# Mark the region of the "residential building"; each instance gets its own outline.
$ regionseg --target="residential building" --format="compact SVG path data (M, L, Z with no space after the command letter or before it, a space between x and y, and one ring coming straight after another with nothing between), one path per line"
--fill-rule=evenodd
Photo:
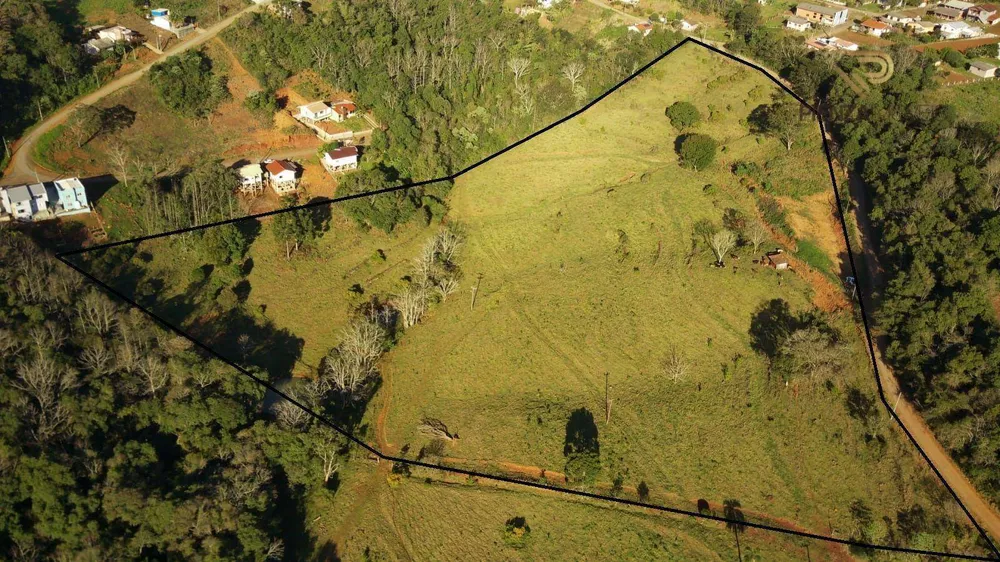
M559 4L563 0L538 0L537 3L538 7L545 9L550 9L555 6Z
M322 162L325 168L331 172L336 172L356 169L358 164L358 158L359 152L357 146L345 146L323 153Z
M929 21L925 22L923 21L917 20L904 24L904 29L916 35L921 35L934 32L936 29L936 24Z
M931 14L940 19L948 21L957 21L963 19L963 11L958 9L944 6L940 6L931 10Z
M258 195L263 192L264 184L264 171L259 163L243 165L237 171L240 181L239 192L245 195Z
M172 30L172 25L170 19L170 10L161 8L159 9L152 9L150 13L149 21L151 25L170 31Z
M651 33L653 26L650 22L641 22L629 26L627 30L631 32L640 33L644 37Z
M68 215L91 212L85 189L80 179L74 177L46 183L0 187L0 220L43 220Z
M974 61L970 65L969 69L970 73L983 78L997 78L997 66L987 63L978 61Z
M955 21L941 24L938 28L939 36L943 39L974 38L982 34L982 30L967 23L962 21Z
M985 4L983 5L975 6L967 10L966 17L971 20L984 24L990 24L997 20L1000 15L1000 7L993 4Z
M976 7L974 3L968 2L961 0L950 0L942 4L942 6L953 9L956 9L962 12L963 18L970 8Z
M790 29L797 31L804 32L810 29L812 25L809 21L803 18L794 15L787 18L785 26Z
M91 212L85 189L83 184L79 178L73 177L52 182L51 189L46 190L51 194L49 198L52 204L52 210L55 215L70 215Z
M889 13L882 17L881 20L891 24L908 24L916 21L920 21L920 17L911 15L905 12L896 12L894 13Z
M687 32L693 31L699 27L699 24L693 23L687 21L682 19L680 22L680 26L683 31L689 31Z
M106 39L115 42L125 42L130 43L139 40L139 34L132 30L123 26L118 25L98 30L97 35L99 39Z
M860 26L864 33L877 37L881 37L892 30L891 25L883 22L872 19L869 19L862 22Z
M331 116L334 121L340 123L354 116L356 112L357 108L355 104L349 100L341 100L333 103L332 112Z
M271 160L266 162L265 167L268 174L268 180L271 187L279 196L285 195L294 191L297 189L297 167L294 163L284 160Z
M314 121L319 121L332 117L333 109L323 101L315 101L305 105L299 106L299 117Z
M83 44L83 51L89 55L96 56L103 51L111 48L114 46L115 42L109 39L99 38L91 38Z
M805 3L796 5L794 14L816 24L831 26L839 25L847 21L848 13L847 8L837 8Z

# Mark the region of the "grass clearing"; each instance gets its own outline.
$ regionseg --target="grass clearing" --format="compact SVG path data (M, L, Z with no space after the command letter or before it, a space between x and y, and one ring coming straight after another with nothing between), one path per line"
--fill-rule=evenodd
M373 402L387 405L384 418L370 409L362 423L366 439L381 423L389 443L413 457L432 446L418 428L425 418L440 419L457 438L436 456L440 462L499 470L508 462L548 470L550 482L564 486L557 473L566 470L565 446L577 412L590 413L601 466L587 489L602 490L617 476L630 488L645 482L658 502L694 510L696 500L740 500L749 517L847 538L861 532L850 507L860 501L878 518L887 517L903 543L907 510L921 509L929 522L918 530L922 548L974 551L972 534L956 506L879 406L864 343L849 310L826 317L844 343L845 365L836 375L812 380L803 376L784 384L755 349L774 325L760 310L779 298L795 313L812 310L813 285L794 271L779 272L753 265L749 250L738 248L720 269L703 241L693 245L695 223L701 218L719 223L728 208L756 217L755 198L730 171L736 161L768 162L781 169L799 156L776 140L748 134L743 122L756 105L751 91L776 88L767 78L689 44L591 109L460 177L450 195L447 222L466 233L458 261L464 276L456 293L433 306L420 323L408 329L379 363L384 382ZM283 340L253 340L271 376L312 375L356 306L370 298L391 299L407 285L415 255L438 228L414 222L390 234L359 230L333 205L329 230L309 252L288 261L265 221L249 252L252 260L245 311L282 334ZM174 306L176 321L231 351L239 330L205 308L224 276L207 284L188 280L189 270L205 262L164 239L145 246L147 278L160 281L151 298L159 307ZM698 173L680 166L673 148L677 136L663 110L679 99L693 102L707 119L694 129L719 141L721 148L714 164ZM662 364L674 349L690 367L679 381L666 375ZM812 169L816 183L829 176L825 163ZM282 352L292 359L280 369L270 358ZM609 422L605 420L605 384L613 405ZM858 404L877 409L860 417Z

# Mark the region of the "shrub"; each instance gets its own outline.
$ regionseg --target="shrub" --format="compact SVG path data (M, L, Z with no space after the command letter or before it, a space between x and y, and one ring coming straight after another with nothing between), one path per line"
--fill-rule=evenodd
M709 166L714 160L718 145L716 141L711 137L701 134L689 134L682 138L679 143L678 154L680 158L680 162L683 167L690 168L696 170L702 170Z
M741 160L733 164L732 169L733 174L739 177L749 177L754 178L759 176L762 172L761 168L757 163L750 161L745 161Z
M209 113L222 101L228 98L229 94L225 76L216 74L212 70L211 61L199 51L189 51L182 54L170 57L164 61L153 66L149 73L149 80L160 101L172 110L181 114L196 117L200 117Z
M767 223L789 236L794 236L794 232L791 228L787 221L787 213L777 200L767 195L761 194L758 198L757 203L758 207Z
M507 520L505 524L503 537L506 544L514 548L520 548L524 547L530 537L531 530L527 524L525 518L519 516Z
M689 102L683 101L677 101L666 109L666 114L673 126L681 131L687 129L698 123L701 119L701 115L697 108Z
M267 91L261 91L250 94L246 97L243 102L244 107L260 119L270 121L278 110L278 103L274 93Z

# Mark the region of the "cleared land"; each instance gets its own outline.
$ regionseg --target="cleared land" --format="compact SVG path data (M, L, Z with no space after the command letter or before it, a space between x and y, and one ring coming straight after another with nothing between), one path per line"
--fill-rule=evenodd
M877 404L870 364L850 309L819 314L842 343L842 368L826 377L793 376L786 385L761 353L763 342L789 316L810 312L829 278L809 275L805 262L832 268L829 235L814 232L802 246L789 236L808 236L809 220L787 233L777 224L772 237L800 258L783 274L750 263L756 257L743 247L720 268L693 230L701 218L718 224L728 208L756 218L759 194L768 190L781 197L809 197L829 180L814 120L805 119L789 152L779 140L748 133L744 119L778 90L766 77L690 44L580 116L460 177L450 196L447 223L465 234L457 261L464 275L457 292L432 306L420 323L406 330L380 363L381 385L359 433L370 438L381 430L393 451L506 474L514 462L524 475L544 468L550 483L561 485L572 421L589 418L600 449L598 473L585 486L603 492L619 477L626 488L647 485L651 500L694 510L695 501L739 500L748 516L831 535L934 550L977 551L973 534L951 499ZM288 261L267 220L249 252L251 263L243 314L269 329L242 351L235 343L245 326L232 324L230 312L213 309L216 290L228 281L222 272L189 281L187 273L205 261L180 240L159 239L144 244L135 255L145 273L138 285L148 306L237 360L267 368L272 376L313 375L357 306L373 296L390 300L412 281L412 260L440 227L411 223L389 234L360 230L333 205L327 232L309 251ZM698 172L679 166L674 148L678 134L663 113L675 101L692 101L706 119L694 129L717 139L722 147L715 164ZM441 420L457 438L446 445L432 444L417 428L426 417ZM730 170L737 161L758 163L770 187L745 185ZM679 381L665 375L663 362L675 350L689 367ZM605 421L606 383L612 403L610 421Z

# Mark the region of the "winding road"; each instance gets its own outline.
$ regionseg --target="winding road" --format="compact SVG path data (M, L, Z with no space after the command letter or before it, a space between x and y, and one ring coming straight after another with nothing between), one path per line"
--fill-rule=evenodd
M32 183L40 180L45 181L59 178L60 174L46 169L35 163L32 157L35 145L42 136L66 121L75 109L82 105L92 105L113 93L136 82L149 71L151 67L166 58L200 46L215 37L245 14L258 11L272 0L266 0L260 4L253 4L225 18L205 29L200 29L178 44L168 49L155 59L130 73L115 79L96 90L79 98L55 111L38 124L14 145L11 159L3 175L2 184Z

